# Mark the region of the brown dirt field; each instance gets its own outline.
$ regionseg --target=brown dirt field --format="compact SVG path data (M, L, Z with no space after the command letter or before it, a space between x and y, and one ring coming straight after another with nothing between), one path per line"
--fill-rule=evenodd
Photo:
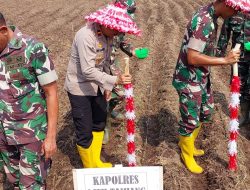
M206 150L206 156L196 159L206 171L200 175L191 174L182 164L179 156L177 128L177 122L179 117L178 108L178 97L175 90L171 85L172 77L185 27L193 12L200 6L210 2L209 0L137 0L138 7L136 20L143 31L142 39L128 36L135 47L149 47L151 51L150 57L145 60L131 59L131 68L134 81L137 122L136 144L137 161L139 166L160 165L164 166L164 190L245 190L250 189L250 126L243 127L238 142L238 161L239 167L237 172L231 172L227 170L228 157L227 152L228 135L227 126L229 120L227 106L229 91L228 87L230 71L230 67L219 67L213 68L212 80L215 97L215 111L213 123L210 127L205 128L199 138L198 146ZM85 24L82 16L111 1L105 0L35 0L12 1L0 0L1 10L9 21L16 24L23 32L35 36L47 44L50 49L59 77L60 116L59 120L57 141L59 150L53 158L53 165L48 180L48 190L73 190L72 169L82 167L74 143L74 128L71 117L68 99L63 87L64 79L69 57L72 40L76 31ZM110 161L114 164L126 164L126 130L123 124L111 128L111 140L104 148L103 158ZM6 182L0 185L0 189L11 189Z

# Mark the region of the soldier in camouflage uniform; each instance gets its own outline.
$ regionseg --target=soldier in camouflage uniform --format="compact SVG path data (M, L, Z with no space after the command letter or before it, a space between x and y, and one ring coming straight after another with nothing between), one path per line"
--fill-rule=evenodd
M121 72L118 60L117 59L118 50L120 49L131 58L134 54L134 49L130 43L126 40L125 35L124 33L123 33L119 35L114 37L111 58L111 70L112 74L117 76L122 73ZM120 120L124 119L123 115L119 113L120 109L115 109L121 102L124 96L123 89L123 87L118 85L113 89L112 94L112 99L111 99L109 108L111 112L111 117ZM133 18L134 18L134 13L136 9L136 5L135 0L116 0L115 3L120 3L125 6L126 6L128 14Z
M22 34L17 27L13 26L8 27L2 14L0 12L0 91L0 155L5 172L9 181L13 184L15 189L28 190L35 190L46 189L45 179L51 162L50 158L56 150L56 130L58 110L57 87L56 83L57 77L53 64L48 54L48 50L43 43L38 42L32 37Z
M232 34L232 47L234 47L237 43L241 44L241 55L240 60L238 63L238 73L241 80L241 86L240 91L241 95L240 100L240 106L241 110L240 119L240 125L246 124L249 123L250 100L250 49L246 47L246 44L250 43L250 14L248 13L249 14L238 13L238 14L230 18L225 20L222 27L220 37L218 43L218 56L224 56L226 52L229 40L230 40Z
M120 49L131 58L134 54L135 49L133 47L126 39L124 33L123 33L119 35L114 37L111 56L111 64L110 68L112 75L116 76L120 75L122 71L121 71L119 63L117 57L119 49ZM126 118L124 116L123 112L124 108L121 106L124 98L124 90L122 86L120 85L116 85L113 89L112 91L111 98L109 101L108 108L108 116L119 122ZM127 7L127 12L134 20L134 14L136 9L136 5L135 0L116 0L115 3L121 3L123 6ZM107 143L109 139L109 128L111 123L107 121L107 125L105 128L105 136L104 134L103 144Z
M194 143L200 128L200 123L207 122L210 120L214 105L213 101L213 97L211 89L210 76L210 66L221 65L228 65L237 62L240 52L230 52L226 58L218 58L214 57L215 53L215 47L217 31L217 18L220 16L224 18L231 16L237 12L234 9L224 4L224 1L217 0L213 3L199 9L193 16L191 20L188 24L185 33L177 63L173 78L173 86L176 88L179 98L181 118L179 122L179 128L180 140L178 145L181 149L181 157L187 168L194 173L202 173L203 169L195 162L194 156L200 156L204 154L204 151L195 148Z

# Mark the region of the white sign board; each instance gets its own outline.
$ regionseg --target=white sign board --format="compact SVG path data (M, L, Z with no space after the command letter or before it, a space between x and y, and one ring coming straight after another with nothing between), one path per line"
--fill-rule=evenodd
M163 166L150 166L148 167L125 167L103 168L79 169L73 169L74 190L163 190Z

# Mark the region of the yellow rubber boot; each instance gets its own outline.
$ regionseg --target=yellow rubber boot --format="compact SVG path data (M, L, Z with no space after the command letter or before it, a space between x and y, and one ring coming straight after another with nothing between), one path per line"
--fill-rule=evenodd
M195 145L194 147L194 156L203 156L205 154L204 150L198 149L196 149ZM198 135L201 128L201 124L200 123L199 127L194 130L192 134L194 141L194 143Z
M188 137L182 136L180 136L180 143L181 153L181 157L184 163L190 172L194 173L199 174L203 172L203 170L196 162L193 156L194 148L194 141L192 135Z
M91 147L92 145L93 164L94 162L95 167L100 168L108 168L112 167L112 164L110 163L106 163L102 162L100 158L101 154L102 144L104 135L104 131L100 132L93 132L93 139Z
M79 153L82 163L84 168L94 168L93 162L93 158L92 153L91 146L88 148L87 149L82 147L78 145L77 144L77 149Z
M193 155L196 156L203 156L205 154L204 150L198 149L194 146L194 150ZM194 143L199 133L201 126L200 126L194 130L192 134L192 136L194 140ZM182 141L179 141L178 146L181 148L180 142Z

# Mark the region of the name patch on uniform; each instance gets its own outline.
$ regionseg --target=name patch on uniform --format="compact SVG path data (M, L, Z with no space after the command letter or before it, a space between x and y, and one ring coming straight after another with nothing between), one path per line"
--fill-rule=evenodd
M14 55L16 56L10 56L6 58L6 69L9 71L22 68L23 67L25 63L25 59L24 57L19 55Z

